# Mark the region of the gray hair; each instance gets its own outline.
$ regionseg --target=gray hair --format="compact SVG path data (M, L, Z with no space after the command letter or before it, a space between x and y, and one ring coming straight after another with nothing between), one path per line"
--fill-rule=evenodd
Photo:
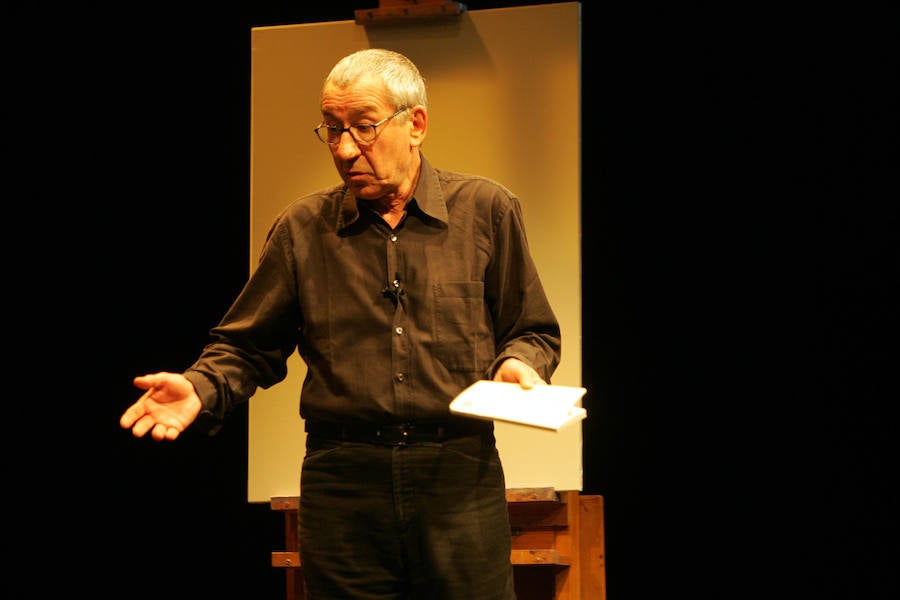
M375 75L383 81L388 93L387 99L397 108L419 105L427 107L427 96L425 82L416 65L407 57L400 53L385 49L373 48L357 51L341 59L332 69L324 81L323 88L331 84L341 88L349 87L365 75Z

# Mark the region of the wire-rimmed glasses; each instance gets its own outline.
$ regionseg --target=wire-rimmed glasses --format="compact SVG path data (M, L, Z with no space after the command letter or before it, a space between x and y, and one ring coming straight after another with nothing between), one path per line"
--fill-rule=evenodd
M378 128L403 112L409 107L402 107L389 116L376 123L370 124L357 124L346 127L342 127L335 125L330 125L323 122L314 129L317 136L322 142L331 145L338 145L344 132L349 132L351 136L357 144L369 144L375 141L378 135Z

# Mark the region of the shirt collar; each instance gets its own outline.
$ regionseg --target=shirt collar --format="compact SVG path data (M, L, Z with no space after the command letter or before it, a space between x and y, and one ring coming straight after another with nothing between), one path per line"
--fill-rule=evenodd
M445 224L449 224L449 216L442 187L441 186L437 171L421 153L421 171L413 198L421 211L431 217L439 220Z

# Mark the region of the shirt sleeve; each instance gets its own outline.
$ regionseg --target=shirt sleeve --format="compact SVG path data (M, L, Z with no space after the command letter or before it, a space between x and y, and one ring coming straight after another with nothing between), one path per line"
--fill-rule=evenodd
M494 254L486 274L486 293L493 319L497 351L487 376L491 378L503 360L513 356L532 366L548 384L561 358L561 337L559 323L549 302L528 245L521 206L517 198L511 195L506 202L498 202L495 207Z
M287 373L287 360L296 348L300 323L289 230L276 221L267 239L257 267L223 318L210 332L211 339L195 362L184 373L194 386L202 402L201 417L208 432L215 433L226 415L238 404L248 401L258 387L267 388L283 380Z

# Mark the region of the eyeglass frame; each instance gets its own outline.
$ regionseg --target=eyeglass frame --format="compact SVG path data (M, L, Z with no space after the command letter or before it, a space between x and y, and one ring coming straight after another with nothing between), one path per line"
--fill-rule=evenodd
M361 145L368 145L374 143L379 135L378 127L388 122L410 108L407 106L399 108L396 112L376 123L359 125L355 124L340 128L326 125L324 120L316 127L312 130L316 136L322 143L331 146L335 146L339 145L344 132L348 132L356 144ZM375 130L371 140L366 141L360 140L354 130L359 128L360 126L371 127ZM326 130L332 129L338 134L335 142L330 142L323 138L319 132L322 128Z

